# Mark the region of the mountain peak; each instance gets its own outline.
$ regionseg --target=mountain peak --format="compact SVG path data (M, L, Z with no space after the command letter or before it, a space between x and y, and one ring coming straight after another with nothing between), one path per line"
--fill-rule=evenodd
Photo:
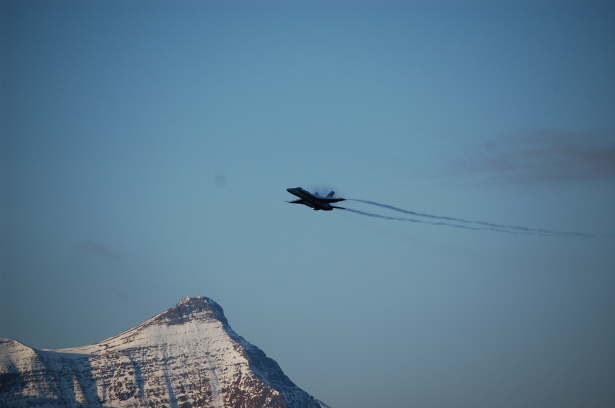
M207 300L211 301L212 300L203 296L187 296L183 298L178 303L178 305L188 304L197 302L201 300Z
M256 346L248 342L232 330L225 317L222 307L210 298L201 296L182 298L179 303L135 327L95 344L71 348L36 350L9 339L0 339L0 405L29 408L44 406L51 408L80 408L84 407L133 408L169 407L211 408L240 407L249 408L320 408L326 406L297 386L285 375L277 363Z
M160 324L171 325L182 324L191 321L197 321L218 320L224 324L228 324L223 310L221 306L213 300L207 297L200 296L194 297L184 297L179 303L159 314L151 319L150 324Z

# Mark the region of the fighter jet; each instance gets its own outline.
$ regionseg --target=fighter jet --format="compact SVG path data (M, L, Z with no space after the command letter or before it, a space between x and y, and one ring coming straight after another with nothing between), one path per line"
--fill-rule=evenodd
M332 205L330 204L346 200L343 198L334 198L335 192L331 191L326 197L321 197L317 194L313 194L300 187L288 188L287 191L300 198L298 200L288 201L288 203L297 204L302 204L312 208L314 210L332 211L334 208L343 209L345 208Z

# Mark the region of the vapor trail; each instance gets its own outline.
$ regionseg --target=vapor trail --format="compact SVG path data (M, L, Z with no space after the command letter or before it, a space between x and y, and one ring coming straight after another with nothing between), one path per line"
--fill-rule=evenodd
M395 217L362 211L345 207L339 209L366 216L390 220L400 221L433 225L440 226L448 226L446 227L478 231L484 230L485 231L492 231L513 234L517 234L540 235L545 236L545 234L529 231L516 231L491 227L475 227L467 225L459 225L446 222L434 222L402 217Z
M556 231L544 229L494 223L476 220L469 220L465 219L417 212L403 209L386 204L368 200L354 199L349 199L346 201L354 201L389 209L395 211L416 216L421 217L471 224L487 226L499 230L514 230L520 232L537 234L542 235L570 235L588 237L592 237L592 234L574 232Z

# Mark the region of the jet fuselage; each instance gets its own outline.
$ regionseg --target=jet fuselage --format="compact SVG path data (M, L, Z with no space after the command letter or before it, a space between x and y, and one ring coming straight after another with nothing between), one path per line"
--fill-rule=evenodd
M325 197L321 197L313 194L307 191L300 187L296 187L294 188L288 188L287 191L292 194L300 198L299 200L291 201L288 203L298 204L302 204L312 208L315 210L331 211L335 208L343 208L341 207L334 206L330 204L346 200L342 198L332 198L333 191L329 194L330 196Z

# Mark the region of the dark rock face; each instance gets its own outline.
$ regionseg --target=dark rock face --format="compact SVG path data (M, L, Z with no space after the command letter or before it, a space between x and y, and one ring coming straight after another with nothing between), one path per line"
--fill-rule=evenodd
M325 406L294 384L282 371L277 363L233 331L226 320L222 307L212 300L204 297L184 298L179 304L155 316L136 327L93 345L66 349L50 350L33 349L11 339L0 339L0 407L105 407L190 408L220 407L265 408L317 408Z

